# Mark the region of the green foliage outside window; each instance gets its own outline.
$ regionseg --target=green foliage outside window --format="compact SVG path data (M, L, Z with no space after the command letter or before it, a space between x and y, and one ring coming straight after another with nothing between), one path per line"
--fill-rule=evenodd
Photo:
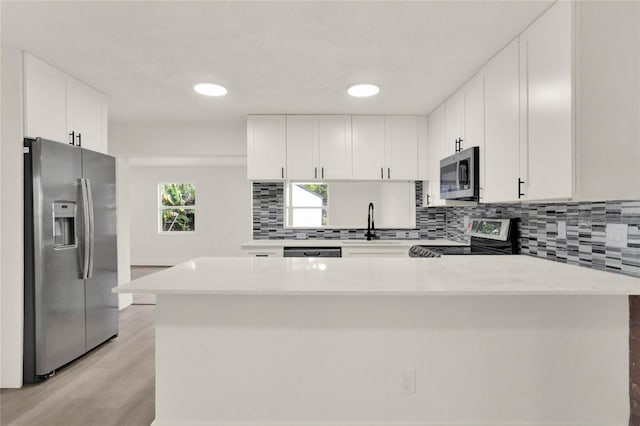
M195 231L195 207L196 193L195 184L160 184L162 231L166 232Z

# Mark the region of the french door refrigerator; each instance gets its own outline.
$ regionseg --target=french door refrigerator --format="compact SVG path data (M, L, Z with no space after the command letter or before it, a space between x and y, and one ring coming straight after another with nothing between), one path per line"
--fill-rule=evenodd
M24 140L24 245L25 249L24 288L24 383L34 383L47 378L59 368L118 334L118 313L117 296L110 291L117 283L115 158L72 145L37 138Z

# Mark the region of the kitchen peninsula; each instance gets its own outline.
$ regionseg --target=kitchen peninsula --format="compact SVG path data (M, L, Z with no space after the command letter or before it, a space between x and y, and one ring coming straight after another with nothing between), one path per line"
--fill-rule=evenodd
M198 258L116 288L120 293L152 293L157 295L156 340L156 418L153 425L333 425L337 424L396 425L576 424L621 425L629 421L629 391L628 294L640 294L640 279L522 256L451 256L434 259L384 258L305 259L299 258Z

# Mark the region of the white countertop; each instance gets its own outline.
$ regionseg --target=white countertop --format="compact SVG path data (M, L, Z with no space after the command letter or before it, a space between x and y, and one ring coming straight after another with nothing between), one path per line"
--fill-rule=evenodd
M318 239L272 239L270 240L252 240L241 244L241 249L254 248L277 247L378 247L385 246L410 247L414 245L449 246L468 246L469 244L442 239L422 240L374 240L370 241L364 240L340 240Z
M400 295L615 295L640 294L640 279L521 255L507 256L445 256L438 258L269 258L238 257L197 258L160 272L149 275L115 288L114 292L125 293L231 295Z

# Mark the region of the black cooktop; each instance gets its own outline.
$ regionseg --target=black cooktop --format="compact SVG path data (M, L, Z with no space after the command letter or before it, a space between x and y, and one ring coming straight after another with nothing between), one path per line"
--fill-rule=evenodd
M468 226L468 234L470 234L470 246L443 246L415 245L410 248L409 253L409 257L439 257L443 255L506 255L519 254L519 236L518 232L517 219L491 219L482 218L471 220Z

